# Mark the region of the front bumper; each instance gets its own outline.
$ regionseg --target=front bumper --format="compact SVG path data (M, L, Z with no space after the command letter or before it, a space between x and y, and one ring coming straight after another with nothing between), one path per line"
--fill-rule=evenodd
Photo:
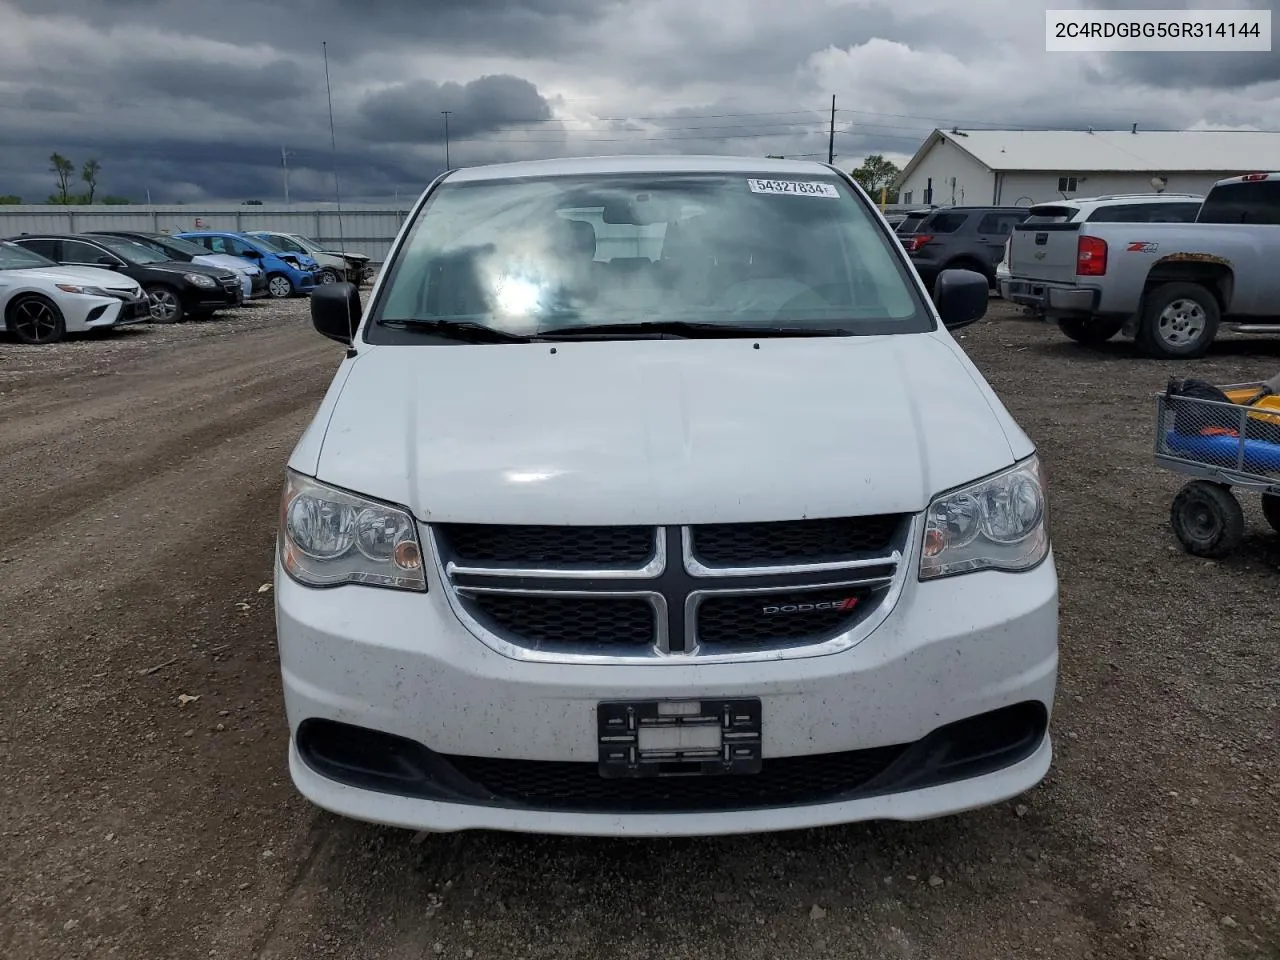
M369 271L369 262L348 258L346 272L346 277L348 281L358 286L363 284L368 277Z
M248 299L257 299L269 296L267 286L268 280L265 272L261 272L250 277L249 284L249 291L247 295Z
M872 818L913 819L944 815L999 801L1027 790L1045 776L1052 752L1046 731L1006 765L942 784L912 786L912 778L898 779L885 788L836 792L743 808L644 810L610 806L608 793L585 806L571 791L554 802L480 801L463 789L450 794L377 788L323 774L300 753L297 733L304 720L332 721L404 738L435 754L473 764L531 761L536 774L557 777L555 764L570 764L578 777L599 759L598 701L760 697L762 706L761 752L767 767L771 759L802 758L821 762L826 756L916 744L941 727L1018 704L1041 704L1046 721L1051 714L1057 674L1057 580L1052 556L1025 574L977 573L921 584L910 578L889 618L857 646L844 652L801 659L712 664L569 665L511 660L481 643L457 620L434 574L425 595L354 586L313 591L294 582L277 565L275 602L285 704L290 730L290 770L297 789L320 807L358 819L426 830L488 829L598 835L693 835L801 828ZM734 792L736 776L699 780L699 790Z
M209 313L221 309L233 308L240 305L242 297L239 279L234 282L220 283L212 288L190 286L183 299L183 307L187 312L200 313Z
M100 329L149 322L151 318L150 302L146 296L133 300L127 300L120 297L111 297L76 295L63 302L64 319L70 332Z

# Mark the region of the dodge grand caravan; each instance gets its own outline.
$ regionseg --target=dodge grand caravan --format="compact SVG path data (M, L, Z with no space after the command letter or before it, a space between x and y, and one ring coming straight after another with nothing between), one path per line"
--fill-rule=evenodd
M978 273L943 271L930 298L872 202L845 173L814 162L677 157L524 162L450 171L433 182L408 216L366 305L346 282L319 286L310 301L314 327L348 347L327 394L289 459L280 508L275 598L292 781L316 805L353 818L419 830L495 829L545 833L664 836L768 831L872 819L923 820L1018 796L1043 778L1052 760L1049 727L1057 676L1057 580L1047 525L1045 481L1034 448L948 332L985 314L988 282Z

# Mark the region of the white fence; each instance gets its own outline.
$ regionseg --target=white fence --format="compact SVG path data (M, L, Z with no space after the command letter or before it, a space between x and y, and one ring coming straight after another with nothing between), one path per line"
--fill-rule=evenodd
M235 231L268 230L298 234L312 238L326 247L364 254L381 263L408 213L408 204L344 206L340 217L334 205L94 205L71 206L51 205L0 205L0 238L9 238L25 233L55 232L61 233L97 230L135 230L174 233L193 230Z

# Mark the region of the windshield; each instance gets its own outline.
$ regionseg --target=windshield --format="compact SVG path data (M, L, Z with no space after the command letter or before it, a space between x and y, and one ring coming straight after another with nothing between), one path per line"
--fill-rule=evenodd
M98 242L125 260L137 264L149 264L169 261L168 255L145 245L129 240L107 237L98 237Z
M907 215L903 221L897 227L896 232L901 235L907 235L915 232L921 223L925 220L928 215L927 213L913 213Z
M322 253L325 251L316 242L306 237L294 235L287 238L296 247L298 252L307 253Z
M742 175L638 174L442 183L413 224L389 271L389 282L372 313L376 323L464 319L518 335L575 325L677 321L829 328L864 334L932 330L933 321L912 290L909 273L867 208L835 175L794 176L787 180L760 180Z
M1028 224L1055 223L1062 223L1071 221L1079 212L1079 207L1067 205L1038 205L1030 208L1030 213L1022 223Z
M165 251L179 254L185 257L208 256L211 252L202 246L182 238L167 236L148 238L148 242Z
M288 252L278 244L274 243L265 237L259 234L254 234L250 237L257 245L268 252L277 253Z
M0 241L0 270L26 269L59 266L56 262L48 259L21 246L7 241Z
M1252 181L1241 181L1217 185L1210 190L1198 212L1197 222L1220 224L1280 224L1280 180L1256 180Z

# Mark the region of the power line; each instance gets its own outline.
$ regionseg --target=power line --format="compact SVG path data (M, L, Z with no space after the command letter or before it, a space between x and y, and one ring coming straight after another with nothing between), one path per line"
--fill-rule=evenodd
M454 138L452 142L515 143L561 143L570 138L575 142L656 142L690 140L699 141L733 139L747 139L796 136L794 131L775 131L769 132L757 131L755 132L712 136L702 135L686 136L586 137L576 136L560 138L486 137ZM851 131L836 129L836 134L847 133ZM567 135L574 131L565 131Z
M825 112L820 110L807 109L801 110L712 114L672 114L645 116L605 117L592 117L590 121L582 122L609 122L650 121L696 119L727 119L807 115L819 119L825 118ZM503 122L512 124L527 124L573 122L559 117L544 118L510 119Z

